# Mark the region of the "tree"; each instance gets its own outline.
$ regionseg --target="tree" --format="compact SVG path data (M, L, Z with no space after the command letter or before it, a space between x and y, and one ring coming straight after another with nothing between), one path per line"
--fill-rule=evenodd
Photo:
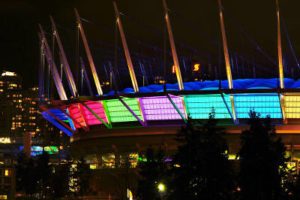
M18 192L23 192L27 194L31 195L37 192L37 188L38 184L37 183L38 179L38 175L36 170L35 169L35 160L32 158L28 158L22 151L18 156L16 167L16 188Z
M242 132L241 137L241 148L239 152L240 164L240 178L241 200L263 200L267 199L270 200L285 199L286 197L283 186L283 179L287 170L285 162L287 161L285 154L285 147L280 137L277 136L269 117L265 119L260 119L260 116L251 110L249 124L250 125L249 129Z
M67 195L69 190L69 170L70 166L67 162L67 164L62 164L55 166L55 172L51 174L50 186L52 190L52 191L51 195L53 199L58 199Z
M91 171L89 166L82 157L78 162L77 165L77 174L78 178L79 192L80 195L85 195L89 193L90 191L90 187L89 182L91 175Z
M290 190L291 194L291 198L289 199L294 200L299 200L300 198L300 176L299 173L296 177L295 175L295 179L291 186Z
M156 152L152 147L150 147L146 150L145 155L145 157L143 162L139 162L139 174L141 178L140 179L138 185L138 191L137 191L139 199L146 200L153 200L160 199L160 196L157 189L157 185L160 181L164 180L164 176L166 171L166 166L164 162L164 153L161 149Z
M196 199L207 200L222 200L231 199L234 184L233 181L233 177L230 163L228 160L228 147L225 139L224 138L224 131L216 126L217 122L214 118L214 112L211 113L207 122L202 127L198 122L194 122L190 119L185 127L182 128L177 137L180 144L178 148L178 152L174 155L173 165L171 173L170 190L169 199L175 200L178 199L187 199L192 200Z

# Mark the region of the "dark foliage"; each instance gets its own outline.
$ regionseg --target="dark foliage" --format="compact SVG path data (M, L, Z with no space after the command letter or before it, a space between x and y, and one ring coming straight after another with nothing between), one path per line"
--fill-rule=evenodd
M76 175L78 178L79 190L79 194L81 195L85 195L89 193L90 191L89 178L90 180L91 175L91 171L88 164L87 164L83 158L82 159L81 158L77 164L77 171Z
M156 152L153 148L149 148L146 150L144 162L140 162L139 165L139 174L141 178L140 178L138 186L138 191L137 191L139 199L146 200L153 200L160 199L160 195L157 189L157 185L161 182L164 182L164 177L166 173L166 165L164 162L164 151L160 150Z
M44 153L36 158L29 158L23 153L21 153L18 157L17 161L16 170L16 187L17 191L26 193L31 195L38 192L43 193L44 191L43 189L48 186L48 181L50 174L50 168L48 164L49 162L49 157L47 153Z
M203 126L190 120L186 126L182 128L178 135L178 140L180 144L174 158L171 174L171 180L169 184L170 190L169 199L176 200L188 199L191 200L195 199L208 200L222 200L231 199L233 189L234 185L232 173L231 164L228 160L228 147L226 141L223 137L224 131L216 126L217 121L214 118L214 114L211 114L208 121Z
M244 200L269 200L286 199L287 195L283 186L286 169L285 147L280 137L277 136L275 131L271 124L270 118L262 119L254 112L250 112L249 129L242 132L241 137L241 148L239 153L240 161L240 177L241 199Z

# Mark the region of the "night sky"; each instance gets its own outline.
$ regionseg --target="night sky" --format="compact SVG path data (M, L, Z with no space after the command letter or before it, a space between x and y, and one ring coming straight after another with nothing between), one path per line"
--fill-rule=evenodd
M76 42L75 25L75 19L73 8L77 8L82 18L89 20L84 24L90 44L114 43L114 12L111 0L73 0L43 0L1 0L0 5L0 69L16 71L23 76L24 88L35 85L38 81L37 72L39 64L38 23L43 25L46 31L50 33L50 26L49 15L53 16L56 21L59 31L68 54L71 58L75 55L74 46ZM276 60L276 25L275 0L253 0L249 1L223 0L229 47L231 51L249 53L255 49L249 38L257 42L272 59ZM215 43L220 39L217 0L169 0L168 4L171 11L171 20L176 42L193 48L202 52L214 52L216 48ZM132 51L140 51L136 47L136 40L161 48L164 29L163 12L161 0L121 0L117 1L120 11L124 14L122 18L129 45ZM300 52L300 27L299 12L300 4L299 0L280 1L281 14L292 43L298 56ZM288 53L287 42L284 40L284 49ZM262 60L267 58L258 55L257 60Z

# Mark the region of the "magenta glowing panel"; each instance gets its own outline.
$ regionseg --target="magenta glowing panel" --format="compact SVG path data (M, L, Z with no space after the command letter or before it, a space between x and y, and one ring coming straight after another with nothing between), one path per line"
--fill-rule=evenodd
M145 119L150 121L153 120L180 120L182 119L180 115L176 110L170 100L165 96L160 96L156 97L148 97L140 98L140 103L144 117ZM172 100L184 117L186 117L186 115L185 111L182 97L172 96L171 97Z
M74 122L75 129L76 128L88 127L87 126L87 125L81 110L81 105L79 103L75 103L68 106L68 111Z
M104 108L101 102L99 101L89 101L85 102L85 104L88 108L84 107L86 106L81 105L82 113L88 125L95 125L102 124L102 122L98 119L97 118L94 114L95 113L99 117L104 120L103 121L107 122L107 119ZM89 109L93 110L94 113L93 114Z

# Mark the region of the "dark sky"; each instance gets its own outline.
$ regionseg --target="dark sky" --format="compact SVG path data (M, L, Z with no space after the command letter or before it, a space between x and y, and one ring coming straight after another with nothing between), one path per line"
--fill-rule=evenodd
M113 44L114 38L114 12L111 0L42 0L0 0L0 69L15 70L23 76L25 88L37 84L37 73L39 62L39 49L37 33L37 26L39 22L50 32L49 14L53 16L59 28L60 34L67 49L71 49L76 40L75 33L75 20L73 8L77 8L82 18L87 19L92 23L85 23L86 32L90 42L99 41ZM241 30L245 30L248 36L256 41L272 58L276 60L276 29L275 0L245 0L241 1L233 0L222 0L225 11L225 18L230 50L245 52L254 47L245 38ZM214 51L215 47L213 43L220 36L219 29L217 0L169 0L168 4L171 11L171 18L176 42L185 44L203 52ZM124 28L129 38L135 38L147 43L161 47L161 41L164 24L161 0L118 0L119 9L123 14ZM300 27L299 12L300 4L299 0L280 0L281 12L292 42L297 53L300 53ZM74 55L73 51L67 53ZM129 40L129 47L132 42Z

